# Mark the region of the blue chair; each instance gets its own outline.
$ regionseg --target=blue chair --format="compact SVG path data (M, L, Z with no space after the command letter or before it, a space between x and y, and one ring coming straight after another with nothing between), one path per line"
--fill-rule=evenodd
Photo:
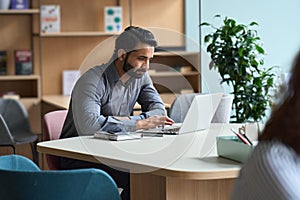
M105 172L99 169L92 169L94 168L87 169L65 170L40 170L37 165L27 158L19 155L8 155L4 156L0 156L0 199L5 199L24 200L28 199L32 200L36 199L51 200L57 199L72 200L91 200L95 199L100 200L120 200L120 197L117 186L112 178Z

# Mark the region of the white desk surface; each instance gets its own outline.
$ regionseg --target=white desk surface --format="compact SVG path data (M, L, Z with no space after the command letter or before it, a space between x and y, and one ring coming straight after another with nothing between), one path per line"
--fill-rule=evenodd
M47 141L38 143L38 151L42 153L68 157L95 162L101 162L113 166L117 166L129 169L133 172L152 172L157 175L172 177L181 177L187 179L201 180L234 178L237 177L241 164L227 159L219 158L216 151L216 136L223 135L233 135L230 130L231 127L240 127L240 124L212 124L209 130L193 133L175 136L153 137L152 138L146 137L140 140L116 141L111 141L96 139L91 136L83 136L59 140Z

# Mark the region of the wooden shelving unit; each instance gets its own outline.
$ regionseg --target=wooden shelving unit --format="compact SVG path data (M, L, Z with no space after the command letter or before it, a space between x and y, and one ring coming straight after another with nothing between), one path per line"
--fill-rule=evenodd
M7 53L7 75L0 76L0 95L11 94L16 94L27 109L32 130L36 133L41 133L41 107L40 103L41 99L41 85L40 74L37 56L35 52L39 49L35 49L33 34L33 30L34 18L38 17L40 12L38 8L30 8L32 9L20 10L0 10L0 46L1 50L5 50ZM15 75L14 51L17 50L25 50L24 49L33 51L33 75ZM32 4L34 0L29 2Z
M200 70L200 59L199 52L193 52L180 51L176 52L158 52L156 53L151 65L150 75L153 81L155 86L161 94L167 95L174 100L175 96L171 97L170 94L179 94L187 92L200 92L200 85L201 81Z
M99 32L101 31L95 32L97 31L89 32L80 31L82 32L77 32L73 31L75 32L68 32L52 33L41 33L40 36L43 37L85 37L102 36L110 36L117 35L120 33L115 33Z
M21 15L28 14L38 14L40 13L39 9L28 9L24 10L0 10L0 15L14 15L23 14Z
M41 95L40 94L40 77L37 75L23 75L13 76L10 75L6 76L0 76L0 94L7 94L11 93L13 94L17 94L22 98L35 98L40 99Z
M96 0L90 0L83 8L81 0L73 0L71 5L69 1L63 0L39 0L40 5L47 4L56 4L60 5L61 13L61 33L36 33L37 37L41 40L41 52L40 50L41 64L42 90L43 95L53 95L62 94L62 74L63 70L76 70L80 69L82 63L93 49L109 38L120 33L108 33L104 32L104 6L117 6L118 4L123 7L123 28L129 25L129 4L128 0L115 1L107 0L102 1ZM163 2L159 0L154 0L151 4L156 6L149 7L143 12L133 12L132 19L133 25L145 27L151 26L152 20L149 20L150 16L155 22L156 26L173 29L176 32L184 33L184 0L164 0ZM144 5L138 0L132 0L133 10L139 10ZM162 45L183 45L181 40L177 41L170 44L165 42L164 38L159 38ZM160 57L169 56L176 57L176 55L164 53L156 53ZM162 13L157 10L163 7L170 9L168 13ZM99 54L112 54L107 48L103 48L102 53L100 50ZM173 74L162 74L155 77L164 77L170 75L169 77L178 78ZM196 76L193 71L191 74L185 74L186 77ZM180 52L182 56L186 52ZM170 21L167 19L175 19Z

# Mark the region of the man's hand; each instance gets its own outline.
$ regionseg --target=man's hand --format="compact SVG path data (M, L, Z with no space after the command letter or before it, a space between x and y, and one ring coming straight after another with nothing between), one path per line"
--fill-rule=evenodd
M165 127L163 126L167 125L171 125L175 122L172 119L166 116L153 116L143 120L138 120L136 123L136 129L148 129L155 128L159 126Z

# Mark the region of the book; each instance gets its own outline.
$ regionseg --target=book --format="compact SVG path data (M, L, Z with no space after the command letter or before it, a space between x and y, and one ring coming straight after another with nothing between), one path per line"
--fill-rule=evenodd
M16 50L14 51L15 69L15 74L18 75L29 75L33 73L32 64L32 52L29 50Z
M28 0L11 0L11 9L20 9L20 10L24 9L28 9L29 7L29 5Z
M122 7L120 6L106 6L104 9L104 30L107 32L120 32L122 29Z
M7 52L5 51L0 51L0 75L6 75L7 73Z
M40 17L41 17L40 21L41 25L41 32L44 33L56 33L60 32L60 5L42 5L41 8L41 12Z
M10 7L10 0L0 0L0 10L8 10Z
M103 131L99 131L101 132L97 132L94 134L94 138L110 140L117 141L127 140L140 139L143 137L143 133L135 132L121 132L111 133Z

